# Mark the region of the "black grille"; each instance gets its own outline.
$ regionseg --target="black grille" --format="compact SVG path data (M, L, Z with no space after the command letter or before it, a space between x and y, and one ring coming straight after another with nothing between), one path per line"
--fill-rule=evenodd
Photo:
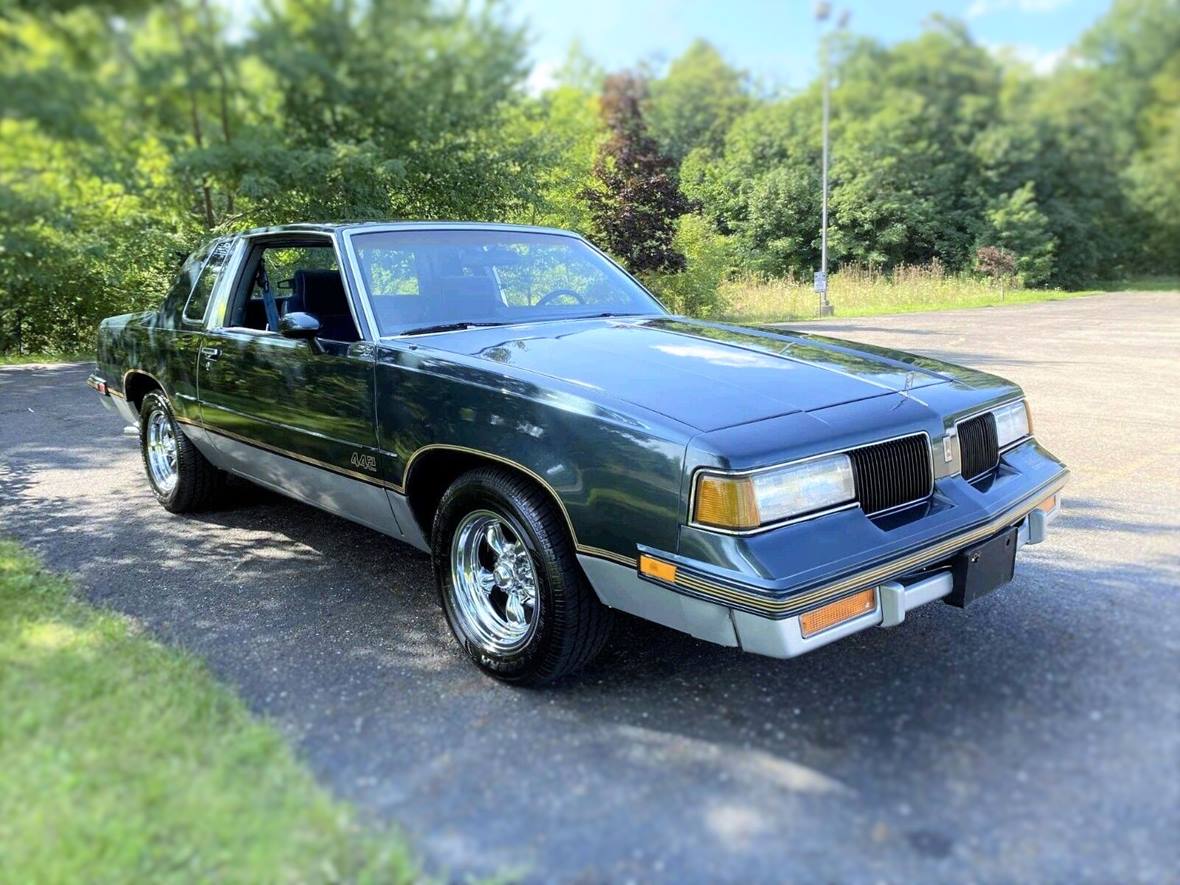
M922 500L932 493L932 477L929 445L925 435L919 434L848 451L852 464L857 497L863 510L870 515Z
M994 416L989 412L968 420L958 426L958 432L961 460L961 473L965 479L972 480L992 470L999 462L997 431Z

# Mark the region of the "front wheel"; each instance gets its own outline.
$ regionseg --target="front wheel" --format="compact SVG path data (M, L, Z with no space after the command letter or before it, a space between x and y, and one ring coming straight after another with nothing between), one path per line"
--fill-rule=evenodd
M142 456L149 483L158 501L170 512L179 513L202 509L212 504L224 483L224 474L209 463L180 429L167 399L161 392L152 392L145 396L140 407L140 432Z
M459 478L444 495L433 522L432 543L435 575L446 619L459 644L484 671L506 681L523 684L545 683L583 667L599 652L609 636L611 610L600 603L580 570L563 517L548 495L524 477L499 468L481 468Z

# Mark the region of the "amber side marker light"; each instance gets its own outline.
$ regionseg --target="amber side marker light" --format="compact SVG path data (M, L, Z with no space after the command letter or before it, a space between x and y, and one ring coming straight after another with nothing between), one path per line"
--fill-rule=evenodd
M640 573L646 576L670 583L675 581L677 573L677 568L674 564L662 561L644 554L639 557L638 569Z
M1057 495L1053 495L1040 502L1037 506L1039 510L1048 513L1053 510L1057 503Z
M871 611L876 608L876 588L870 588L801 615L800 624L802 635L806 638Z

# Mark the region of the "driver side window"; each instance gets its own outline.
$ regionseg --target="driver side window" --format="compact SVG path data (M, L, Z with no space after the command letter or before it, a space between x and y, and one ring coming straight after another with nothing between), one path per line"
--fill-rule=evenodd
M277 321L286 314L299 312L313 315L320 323L320 338L327 341L354 342L360 340L333 248L329 245L284 244L277 243L258 246L248 263L243 290L238 293L230 325L240 328L277 331Z

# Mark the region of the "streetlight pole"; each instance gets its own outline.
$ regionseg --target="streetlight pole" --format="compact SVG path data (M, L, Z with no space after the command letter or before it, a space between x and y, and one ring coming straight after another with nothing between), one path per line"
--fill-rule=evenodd
M816 287L820 295L819 313L821 317L831 316L834 311L827 294L828 265L828 192L830 95L830 80L828 58L828 43L826 34L822 34L820 44L822 76L822 184L821 235L821 265L820 274Z
M819 313L821 317L831 316L835 311L828 297L828 223L829 171L830 77L828 35L823 29L823 23L831 16L831 3L821 0L815 5L815 17L820 26L820 46L822 89L822 136L821 209L821 267L815 278L815 290L820 296ZM837 27L843 29L847 24L851 13L845 11L840 16Z

